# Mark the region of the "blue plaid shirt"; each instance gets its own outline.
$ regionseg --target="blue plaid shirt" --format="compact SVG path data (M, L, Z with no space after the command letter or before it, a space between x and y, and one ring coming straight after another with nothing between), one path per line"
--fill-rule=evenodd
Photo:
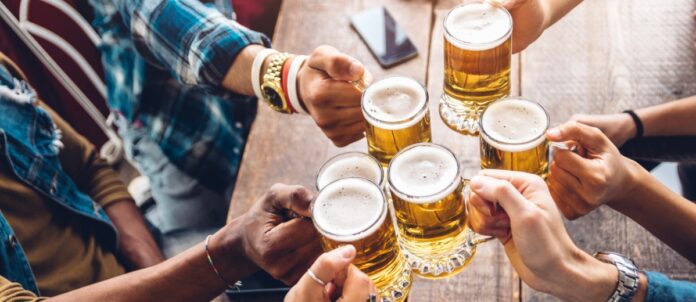
M249 30L233 20L233 13L230 0L216 0L205 3L195 0L89 0L96 14L93 25L102 38L100 49L106 77L109 106L132 125L146 128L150 138L156 141L171 162L209 188L222 194L234 183L249 129L256 112L256 98L230 93L219 85L239 52L249 44L261 44L270 46L270 41L262 34Z

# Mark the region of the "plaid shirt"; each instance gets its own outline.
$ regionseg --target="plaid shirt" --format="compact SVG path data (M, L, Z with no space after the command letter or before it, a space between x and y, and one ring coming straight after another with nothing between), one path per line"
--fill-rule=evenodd
M215 3L203 3L196 0L89 0L95 12L94 26L102 38L101 52L107 82L109 106L132 126L146 127L149 137L158 143L164 153L173 164L216 192L224 194L234 183L249 129L256 112L256 98L229 93L219 85L238 53L248 44L262 44L270 47L270 41L263 35L245 28L232 19L234 15L230 0L214 0Z

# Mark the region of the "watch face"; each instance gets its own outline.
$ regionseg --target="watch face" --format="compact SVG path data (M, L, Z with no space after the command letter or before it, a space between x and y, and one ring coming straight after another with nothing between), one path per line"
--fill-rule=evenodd
M270 87L263 87L263 91L266 96L267 100L269 101L270 105L276 108L281 109L283 108L283 101L279 93Z

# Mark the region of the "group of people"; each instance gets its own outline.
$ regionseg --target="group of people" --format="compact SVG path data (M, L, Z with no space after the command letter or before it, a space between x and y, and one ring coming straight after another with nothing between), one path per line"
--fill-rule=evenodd
M350 264L357 252L350 244L322 254L318 235L308 217L313 193L302 186L275 185L246 213L228 223L194 247L166 261L152 235L150 223L144 219L120 179L89 142L44 103L28 83L19 66L0 55L0 290L0 301L33 301L45 299L60 301L174 301L209 301L242 278L261 270L292 286L285 301L370 301L376 290L367 276ZM352 85L368 72L361 63L329 46L319 46L309 57L281 54L270 49L268 38L236 23L228 1L215 1L215 6L194 0L169 1L165 0L90 0L94 13L93 25L104 41L100 47L108 88L108 104L117 115L127 155L151 181L154 199L165 209L156 228L166 233L191 225L222 223L258 100L284 113L306 112L334 144L341 147L362 138L364 130L359 91ZM573 142L578 150L556 150L547 182L535 175L501 170L483 170L471 180L472 195L469 202L469 226L478 233L498 237L518 275L531 287L569 301L683 301L696 298L696 284L671 280L658 272L639 272L631 283L617 264L600 257L593 257L575 245L565 230L562 216L574 220L605 204L631 218L689 260L696 263L696 205L663 186L640 165L620 153L619 148L630 139L643 136L695 135L696 97L692 97L653 107L612 115L579 115L546 133L552 142ZM522 51L581 1L511 0L504 3L514 18L513 52ZM274 70L279 72L287 60L292 80L273 86ZM278 104L274 91L285 95Z

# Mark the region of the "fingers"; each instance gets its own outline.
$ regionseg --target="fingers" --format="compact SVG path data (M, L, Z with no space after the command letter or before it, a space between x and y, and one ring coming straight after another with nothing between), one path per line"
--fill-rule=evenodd
M338 301L345 302L365 302L371 293L376 295L377 291L374 285L368 276L353 265L349 265L347 272L347 276L342 286L342 298Z
M557 166L568 172L574 177L576 178L578 182L583 179L588 179L590 171L591 171L592 161L582 157L575 153L568 150L558 149L560 150L555 151L552 166Z
M337 81L329 79L325 79L322 74L318 74L318 71L310 70L308 76L313 77L313 81L309 84L306 92L302 92L303 97L302 100L313 108L327 108L360 107L361 92L348 82Z
M316 230L310 219L304 218L296 218L280 224L272 228L266 234L267 241L272 245L273 249L281 253L296 249L313 241L319 238Z
M524 213L531 210L533 205L508 181L484 175L477 175L471 179L470 186L473 192L480 196L482 198L491 202L496 202L503 207L510 217L523 214Z
M360 79L365 70L364 66L360 62L353 58L340 52L334 48L330 46L323 45L316 48L313 52L309 59L308 64L311 67L326 72L332 79L344 81L355 81Z
M302 186L296 185L274 184L265 197L266 202L269 202L272 208L276 213L279 211L289 210L305 217L311 217L310 208L310 204L313 197L312 192Z
M322 252L321 242L318 239L289 253L284 254L278 261L287 264L296 264L285 272L278 272L278 275L272 275L277 279L282 281L287 284L296 284L306 272L317 258Z
M520 190L529 185L540 186L544 186L545 184L544 180L537 175L523 172L515 171L492 169L481 170L480 174L494 178L508 181L516 188Z
M484 235L499 237L504 237L509 234L510 222L509 218L506 213L502 211L492 214L491 207L494 204L487 202L476 194L472 193L469 199L468 207L469 213L469 226L477 233Z
M325 135L338 147L343 147L348 145L358 140L363 138L365 135L365 125L364 121L359 121L349 125L345 126L338 129L325 130Z
M351 245L345 245L323 254L311 265L310 269L316 276L318 278L327 284L333 281L343 272L347 269L355 257L356 253L355 247Z
M574 121L570 121L547 131L547 138L554 142L559 142L571 140L576 141L585 148L596 151L601 150L606 147L613 144L602 132L602 131L597 128Z

